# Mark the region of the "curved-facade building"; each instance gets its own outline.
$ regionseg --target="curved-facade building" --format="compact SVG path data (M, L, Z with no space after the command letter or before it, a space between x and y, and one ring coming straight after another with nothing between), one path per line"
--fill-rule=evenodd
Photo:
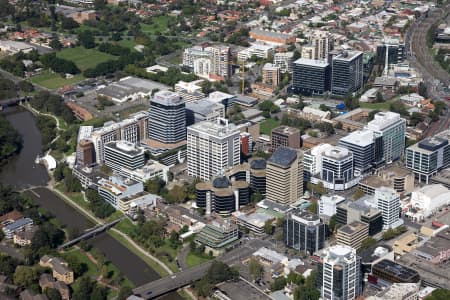
M250 162L250 186L253 191L254 192L258 192L262 195L266 195L266 160L262 159L256 159Z

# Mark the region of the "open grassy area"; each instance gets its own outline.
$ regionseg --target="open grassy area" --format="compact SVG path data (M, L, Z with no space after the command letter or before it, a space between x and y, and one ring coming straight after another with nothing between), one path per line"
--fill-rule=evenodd
M144 255L133 246L123 237L119 234L115 232L110 230L108 233L110 235L126 247L132 252L138 256L144 261L154 270L161 276L165 276L169 274L157 263L148 257Z
M264 122L260 123L260 133L270 135L272 130L280 125L280 121L274 120L276 119L268 118L270 119L266 119Z
M127 218L123 220L116 225L115 224L115 228L128 235L136 229L136 225L133 224L130 219Z
M54 73L49 70L46 70L37 75L30 78L29 80L33 83L41 86L51 90L60 88L64 86L74 84L84 79L84 77L80 74L75 75L73 78L63 78L60 74Z
M365 103L361 102L359 107L372 109L379 110L386 110L386 111L390 110L390 102L372 103Z
M87 49L83 47L77 47L73 48L66 48L61 51L57 53L57 57L69 60L74 62L80 70L84 71L88 68L94 67L100 63L110 60L116 57L106 53L104 53L99 51L95 49Z
M65 191L65 187L64 183L61 182L56 185L56 189L68 196L69 198L77 204L86 209L90 211L89 204L88 202L84 200L83 194L80 192L68 193Z
M157 17L151 18L152 22L152 24L150 24L140 23L142 32L153 35L157 33L158 32L163 33L167 31L168 31L169 25L169 20L174 17L171 17L166 15L162 15Z
M119 218L123 216L123 213L121 211L117 210L115 212L108 217L103 220L107 223L108 223L118 219Z
M179 250L180 249L173 249L170 245L168 240L166 238L164 245L160 247L155 250L155 256L157 257L173 271L175 272L179 271L179 270L176 263L176 257Z
M92 278L94 278L99 275L99 269L81 250L76 248L71 248L73 249L63 255L66 260L71 257L75 257L79 262L86 265L87 269L85 274L91 277Z
M135 41L132 39L124 39L118 42L119 45L127 48L134 49L134 48L136 45Z
M191 252L187 255L186 260L186 264L190 267L192 267L201 264L210 260L214 258L209 256L205 254L200 256L192 252Z

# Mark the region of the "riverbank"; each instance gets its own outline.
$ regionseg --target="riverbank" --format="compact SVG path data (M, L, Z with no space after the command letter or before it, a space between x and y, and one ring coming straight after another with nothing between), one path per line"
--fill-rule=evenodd
M137 255L142 259L153 269L162 277L163 276L170 275L174 272L160 260L149 253L130 238L125 234L115 228L113 228L107 233L119 242L132 252ZM96 224L104 225L104 221L95 217L93 214L78 204L69 197L57 189L53 187L49 187L50 190L56 194L63 200L76 209L86 217Z

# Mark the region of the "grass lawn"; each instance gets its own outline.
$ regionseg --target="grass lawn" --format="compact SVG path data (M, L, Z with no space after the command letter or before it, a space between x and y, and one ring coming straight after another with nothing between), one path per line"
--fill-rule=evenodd
M46 70L39 74L30 78L29 80L33 83L41 86L51 90L60 88L66 85L70 85L79 82L85 78L80 74L75 75L73 78L62 78L59 74Z
M280 125L280 121L274 120L276 119L268 118L270 119L266 119L264 122L260 123L260 133L270 135L272 130Z
M363 108L366 108L378 110L386 110L386 111L390 110L390 102L372 103L366 103L360 102L360 106Z
M70 251L64 254L64 258L72 257L76 257L77 260L81 263L82 263L86 264L87 268L87 270L85 274L91 277L92 278L94 278L99 275L99 268L83 253L82 253L80 249L74 248Z
M192 267L203 263L208 261L212 259L214 257L209 257L209 256L205 254L201 256L196 254L192 252L191 252L187 255L186 260L186 264L190 267Z
M138 256L144 261L154 270L161 276L165 276L169 274L157 263L148 257L144 255L133 246L123 237L119 234L113 231L108 231L109 236L110 235L126 247L132 252Z
M115 228L128 235L136 229L136 225L133 224L130 219L127 218L123 220L116 225L115 224Z
M89 211L90 211L89 204L88 202L84 200L83 194L81 192L75 193L67 193L65 190L65 188L64 183L59 183L56 185L56 189L68 196L69 198L77 204Z
M111 222L118 219L119 218L123 216L123 213L121 211L117 210L115 212L105 219L103 220L107 223Z
M149 34L154 34L157 32L163 33L167 31L168 31L169 25L168 27L169 20L174 17L172 17L164 15L156 17L152 18L151 17L152 23L153 24L150 24L140 23L142 32Z
M88 68L94 67L100 63L116 58L116 57L106 53L101 52L95 49L87 49L83 47L76 47L74 48L66 48L59 52L57 52L57 57L69 60L74 62L80 70L84 71Z
M156 249L155 250L155 256L157 257L167 265L171 270L175 272L179 271L179 270L176 263L176 257L179 250L179 247L178 249L174 249L169 245L169 241L165 239L165 242L163 246ZM167 255L166 257L166 254L170 256L171 258L171 262L169 259Z
M118 42L119 45L127 48L134 49L134 48L136 45L135 41L132 39L124 39Z

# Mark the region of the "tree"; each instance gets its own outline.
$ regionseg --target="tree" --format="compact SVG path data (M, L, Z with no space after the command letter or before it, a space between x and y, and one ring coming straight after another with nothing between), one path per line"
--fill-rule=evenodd
M255 258L251 258L249 262L249 271L254 281L256 281L260 279L262 275L263 271L263 267L262 266Z
M335 214L330 218L328 227L330 235L331 234L333 234L337 228L339 224L337 222L337 215Z
M72 297L72 300L84 300L89 299L94 287L94 284L88 276L84 276L79 279L78 284L74 290Z
M132 296L132 289L128 286L122 286L119 291L119 293L117 297L117 300L126 300L131 294Z
M21 265L17 267L13 277L14 284L27 288L33 285L38 279L38 274L34 267L26 266Z
M71 30L79 27L79 25L73 18L69 17L63 17L61 23L61 25L62 29L69 30Z
M162 188L165 186L165 182L159 178L155 178L148 180L144 185L146 191L152 194L160 195L161 193Z
M309 205L308 209L311 213L316 214L318 213L318 201L314 200L311 200L310 203L310 207Z
M361 246L359 250L360 251L367 249L377 244L377 240L371 237L368 237L361 242Z
M48 298L50 300L62 300L61 295L58 290L57 290L53 288L46 288L45 290L45 294Z
M57 37L53 37L50 42L49 45L51 48L58 51L62 49L63 46Z
M383 102L384 100L383 94L379 91L377 91L376 96L376 102L379 103Z
M276 278L272 284L271 285L271 290L273 291L283 290L287 283L286 278L283 276L279 276L281 277Z
M450 299L450 290L444 289L437 289L433 291L430 296L426 297L426 300L445 300Z
M23 80L18 83L18 87L21 91L29 93L34 91L34 87L33 84L27 81Z
M186 200L187 196L186 190L184 186L176 185L167 193L167 194L165 198L169 203L178 203L182 202Z
M85 31L80 32L78 36L78 39L81 45L86 48L88 49L93 48L96 46L95 42L95 38L92 32L88 30L83 30Z
M267 234L272 234L273 230L272 220L271 222L271 220L267 220L264 225L264 232Z
M262 194L258 191L255 192L257 193L253 193L251 197L251 201L252 203L256 203L260 202L264 198Z

